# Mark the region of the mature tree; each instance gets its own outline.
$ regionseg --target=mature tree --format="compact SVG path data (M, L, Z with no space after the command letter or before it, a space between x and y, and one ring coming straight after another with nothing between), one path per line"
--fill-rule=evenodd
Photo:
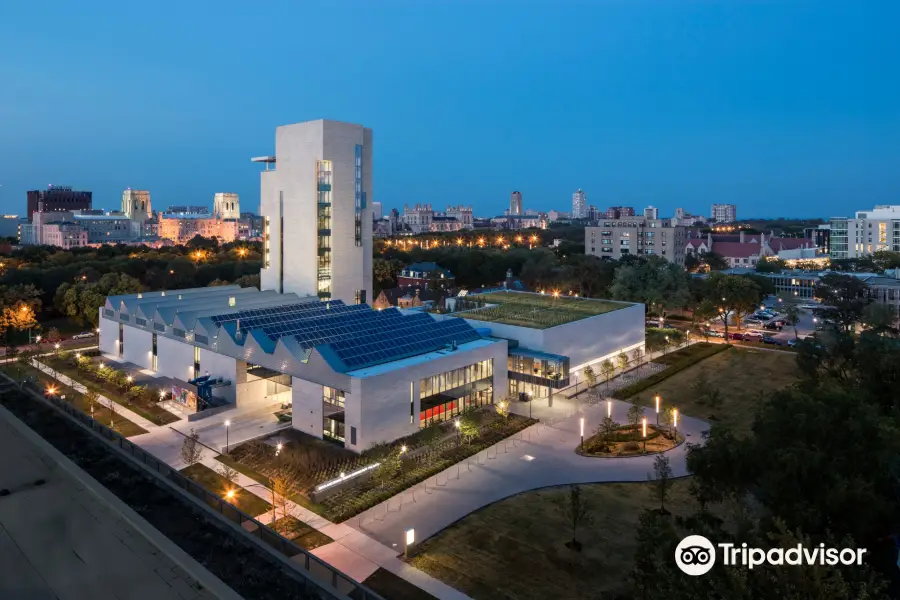
M592 523L592 508L583 496L581 487L577 485L570 485L568 492L558 503L558 509L561 515L571 524L572 530L572 540L566 544L570 548L580 552L581 548L581 544L577 539L577 531L579 526Z
M733 318L739 330L743 318L757 309L762 296L759 286L753 281L747 277L736 275L727 275L719 273L712 273L708 278L706 299L719 309L721 309L720 314L727 331L727 322L729 315Z
M826 308L822 312L823 317L833 320L847 331L861 318L866 305L871 301L868 297L868 285L861 279L856 277L834 273L830 273L821 277L814 291Z
M617 269L610 293L614 299L642 302L647 305L648 309L664 317L668 310L685 307L690 299L686 276L681 267L655 256L649 259L622 266Z
M67 283L62 284L57 290L54 299L54 305L68 316L72 318L81 324L89 324L93 327L97 327L99 320L99 309L105 302L107 296L137 293L144 289L139 280L123 273L107 273L95 282L78 281L73 284Z
M781 273L785 266L785 261L777 257L762 257L757 263L755 270L760 273Z
M180 452L180 456L183 462L189 467L201 461L203 453L203 448L199 441L199 435L191 428L190 434L184 438Z
M654 461L654 474L648 474L648 478L652 483L652 488L653 496L660 501L660 514L669 514L665 507L665 502L671 491L673 472L671 468L668 456L664 454L658 454Z
M721 271L729 268L730 266L727 260L722 256L714 252L707 252L702 255L702 262L712 271Z
M715 304L710 299L704 299L693 311L693 321L700 326L705 331L709 329L706 323L717 317L718 311Z
M610 379L615 371L615 366L611 359L606 359L600 364L601 372L606 380L607 390L608 388Z
M373 259L373 277L375 285L379 290L392 288L396 286L396 274L402 270L403 266L401 262L395 259L389 260L377 257Z
M896 321L895 312L889 305L877 303L873 303L866 306L863 310L861 317L861 322L876 333L896 335L897 329L895 326Z

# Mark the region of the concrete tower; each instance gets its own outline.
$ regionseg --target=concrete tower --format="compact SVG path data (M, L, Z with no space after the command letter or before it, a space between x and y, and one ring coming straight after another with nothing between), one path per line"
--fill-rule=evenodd
M341 300L348 304L372 302L372 220L368 200L372 195L372 130L359 125L327 120L316 120L276 128L275 156L253 158L254 162L266 163L268 169L261 173L261 211L264 221L264 264L261 273L261 289Z
M240 206L238 193L216 193L214 197L214 207L213 211L215 215L222 219L234 219L236 220L240 218Z
M517 191L512 191L510 199L510 204L509 215L523 215L523 203L522 196L521 192Z

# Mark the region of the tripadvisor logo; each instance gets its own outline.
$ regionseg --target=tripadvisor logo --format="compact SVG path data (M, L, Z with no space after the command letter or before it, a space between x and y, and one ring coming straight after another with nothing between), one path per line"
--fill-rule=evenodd
M683 539L675 549L675 561L681 571L692 576L699 576L708 572L714 565L718 555L725 566L743 566L750 569L763 565L779 566L784 565L817 565L822 566L853 565L860 566L867 549L837 548L825 547L824 543L807 549L800 543L793 547L765 549L750 547L745 543L738 546L732 543L720 543L714 546L712 542L703 536L691 535Z

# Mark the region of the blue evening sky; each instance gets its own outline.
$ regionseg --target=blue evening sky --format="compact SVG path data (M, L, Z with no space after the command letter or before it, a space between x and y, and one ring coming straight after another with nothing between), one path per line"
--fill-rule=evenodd
M2 3L0 24L0 212L24 212L25 191L55 183L94 191L95 205L116 209L125 186L151 190L154 205L211 204L214 191L238 191L244 209L259 209L258 169L248 158L273 152L275 126L324 117L372 126L375 138L374 198L388 207L426 201L441 209L449 203L472 203L479 215L497 214L507 207L510 190L522 190L525 208L570 210L572 191L583 187L591 205L656 205L667 215L679 206L705 214L713 202L736 202L740 216L831 216L900 200L900 0L516 0L206 1L33 0Z

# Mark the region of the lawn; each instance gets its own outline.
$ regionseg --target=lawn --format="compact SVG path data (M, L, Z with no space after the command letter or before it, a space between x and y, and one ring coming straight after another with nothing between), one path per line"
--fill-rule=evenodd
M333 539L304 522L291 515L276 519L274 526L275 530L284 537L307 550L312 550L321 546L331 543Z
M200 463L196 463L180 471L209 491L223 498L227 490L234 489L236 493L233 503L236 507L251 516L255 517L271 510L272 505L256 495L232 483L208 467Z
M0 365L0 370L15 380L20 380L26 376L35 381L41 388L46 389L51 386L56 390L58 395L64 395L66 401L85 413L92 416L97 421L111 428L124 437L129 437L146 433L147 431L119 414L112 415L105 403L95 402L92 413L90 404L81 393L68 386L61 384L46 374L28 365L23 365L19 363Z
M625 591L636 545L634 535L640 515L646 510L659 507L647 483L588 484L581 487L594 516L594 523L579 529L578 540L584 545L580 554L564 546L571 538L571 526L556 507L568 491L568 487L552 488L524 493L498 502L473 513L422 544L411 560L413 565L477 600L545 600L549 598L601 598ZM671 496L666 508L676 515L689 515L698 507L688 493L688 479L674 480Z
M749 432L757 408L763 400L774 392L794 383L799 379L794 354L739 348L731 348L714 355L682 371L635 395L631 400L647 406L653 406L656 394L662 397L664 406L676 406L682 414L699 418L714 423L728 424L740 432ZM709 389L719 390L719 404L712 407L696 389L696 383L705 374Z

